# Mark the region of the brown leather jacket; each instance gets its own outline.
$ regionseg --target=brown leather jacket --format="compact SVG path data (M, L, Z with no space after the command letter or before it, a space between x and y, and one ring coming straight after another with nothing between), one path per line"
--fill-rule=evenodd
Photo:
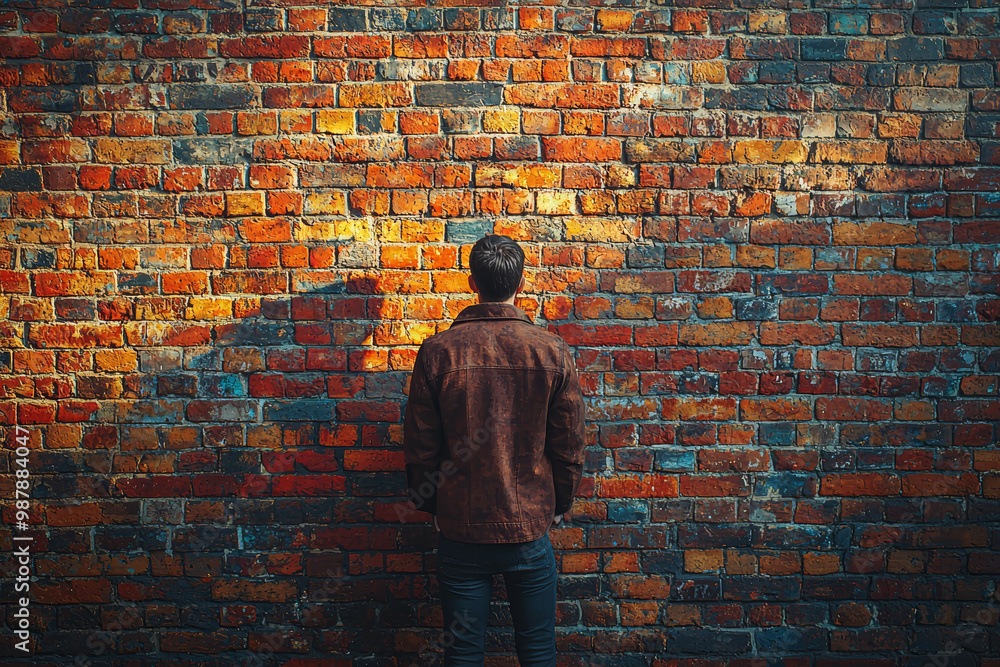
M547 532L555 515L567 512L581 481L585 441L585 407L574 357L565 340L533 323L522 309L503 302L483 302L464 307L449 329L426 338L418 349L410 382L403 426L404 457L409 497L415 509L435 514L442 536L458 541L481 543L513 543L536 540Z

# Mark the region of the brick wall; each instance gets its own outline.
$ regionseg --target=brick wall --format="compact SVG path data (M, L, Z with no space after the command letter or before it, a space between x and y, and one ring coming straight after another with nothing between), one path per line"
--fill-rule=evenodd
M13 577L12 536L32 536L32 651L46 665L89 654L96 661L144 656L232 664L407 665L443 644L429 517L400 522L395 511L404 494L400 418L416 347L474 300L465 282L470 245L485 232L508 233L527 250L528 288L517 305L574 346L589 404L587 472L570 521L551 533L560 567L558 638L562 663L833 666L998 665L999 461L1000 282L1000 11L992 0L903 0L787 2L692 0L653 4L496 7L480 1L387 6L309 5L309 1L121 0L34 3L24 0L0 9L0 159L3 471L4 563ZM25 429L33 502L28 531L15 528L16 423ZM492 664L515 665L509 615L499 602L491 641ZM9 576L3 581L5 656L17 608Z

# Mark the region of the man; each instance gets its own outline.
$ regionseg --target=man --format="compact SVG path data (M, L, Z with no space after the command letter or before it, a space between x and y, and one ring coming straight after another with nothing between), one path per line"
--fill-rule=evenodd
M480 301L461 310L449 329L424 339L415 358L404 419L403 444L408 489L412 506L433 515L435 529L439 531L437 568L445 630L442 640L445 666L483 665L493 575L502 572L513 621L517 654L522 667L555 667L556 564L548 532L569 509L581 481L585 440L585 407L573 354L565 340L537 325L514 303L515 294L524 288L524 252L516 242L503 235L488 235L474 243L470 256L469 285Z

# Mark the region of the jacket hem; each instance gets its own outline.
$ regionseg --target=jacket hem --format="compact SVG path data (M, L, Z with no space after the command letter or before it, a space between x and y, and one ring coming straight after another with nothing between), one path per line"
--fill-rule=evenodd
M553 515L545 518L516 522L486 522L453 524L438 517L438 526L441 533L444 537L457 541L476 543L515 543L532 541L538 539L547 532L548 525L552 522ZM483 530L494 533L489 536L495 539L484 539Z

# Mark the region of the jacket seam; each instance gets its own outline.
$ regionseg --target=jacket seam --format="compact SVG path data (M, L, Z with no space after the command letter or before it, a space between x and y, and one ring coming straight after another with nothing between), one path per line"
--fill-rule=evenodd
M460 525L465 526L486 526L490 525L503 526L519 526L528 523L539 523L545 521L548 517L540 517L536 519L526 519L522 521L506 522L465 522ZM445 520L443 525L451 525L452 521Z
M472 369L487 369L492 368L524 370L553 371L562 374L562 369L556 366L542 365L543 366L529 365L519 365L515 366L509 365L477 365L467 364L440 371L432 375L424 375L429 379L434 379L450 373Z
M478 316L453 319L452 325L456 324L460 324L464 322L490 320L516 320L534 326L538 326L533 322L522 317L514 315L491 316L485 315L487 316Z

